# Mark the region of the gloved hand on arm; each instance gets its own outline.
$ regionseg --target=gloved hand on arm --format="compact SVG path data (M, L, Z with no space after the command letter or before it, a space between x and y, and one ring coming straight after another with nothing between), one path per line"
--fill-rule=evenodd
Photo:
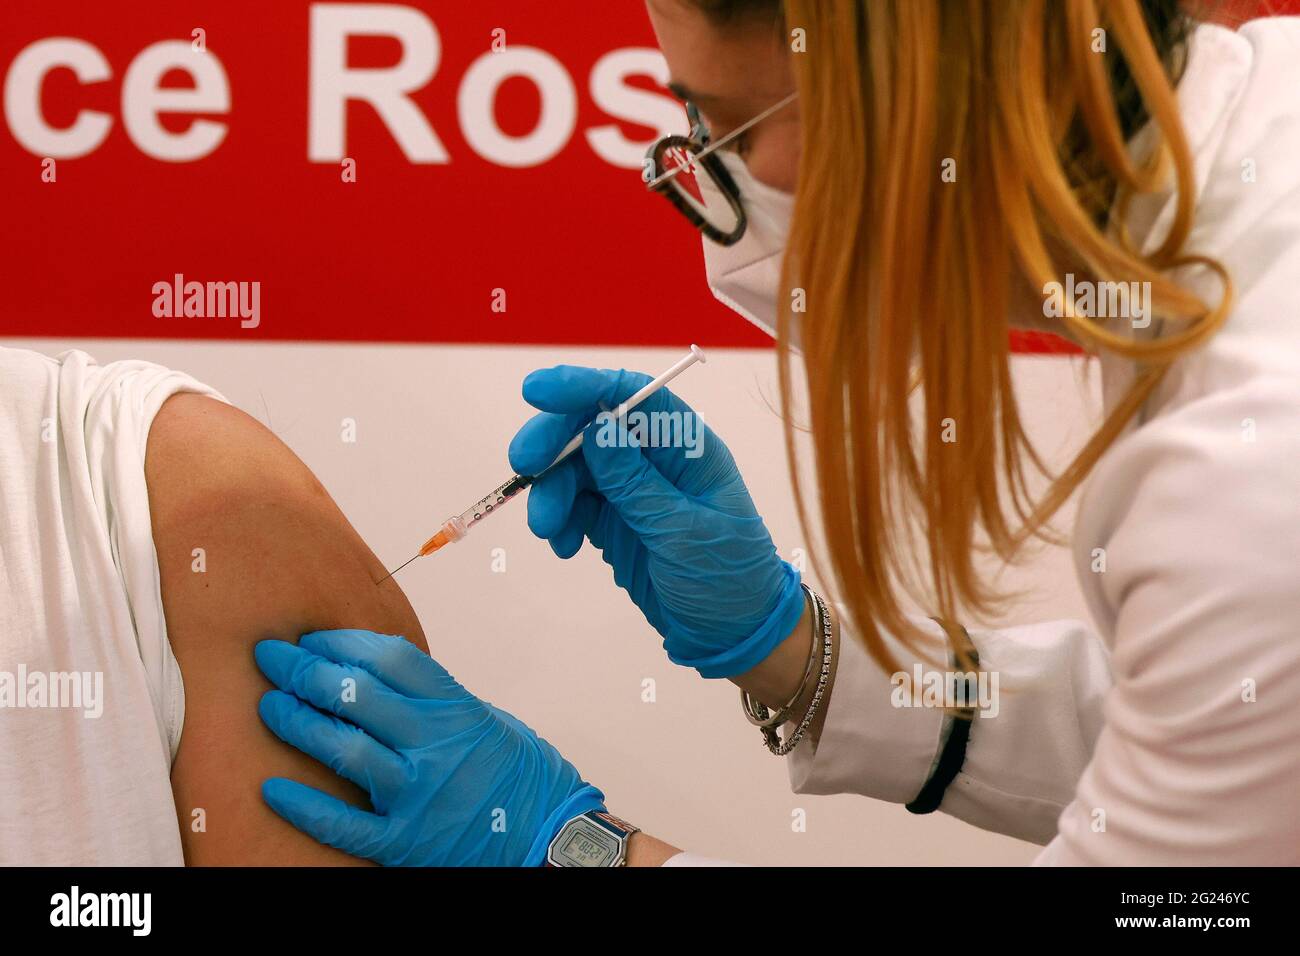
M556 749L513 716L475 697L421 650L401 638L353 629L307 633L297 646L278 640L261 641L254 652L262 672L279 688L264 695L259 708L262 719L276 735L368 791L375 813L360 810L330 795L284 778L271 778L263 784L263 798L282 817L320 842L385 865L542 865L550 842L570 818L605 805L603 793L586 782Z
M625 589L663 639L666 652L675 663L696 668L704 677L731 677L749 671L765 659L793 631L805 609L798 571L780 558L725 444L696 417L701 443L698 451L681 447L644 447L624 426L596 416L615 407L651 379L644 374L559 365L531 373L523 383L523 398L540 411L514 436L509 452L511 466L522 475L536 475L548 467L568 440L588 422L581 450L532 485L528 501L528 526L563 558L572 557L587 539L601 551L619 586ZM664 388L638 405L636 412L694 418L694 410Z

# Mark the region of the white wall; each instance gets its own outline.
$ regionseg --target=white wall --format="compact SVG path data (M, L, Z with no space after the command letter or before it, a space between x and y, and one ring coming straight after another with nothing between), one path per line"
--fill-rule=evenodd
M707 681L668 662L651 630L590 547L566 563L526 531L522 502L480 527L468 540L410 566L398 577L423 623L433 654L472 691L517 714L558 746L588 779L605 790L611 810L685 849L756 864L1022 864L1036 851L1028 844L975 829L939 814L916 818L900 807L853 797L809 797L790 794L782 761L769 755L740 712L737 693L729 682ZM76 346L102 361L140 357L189 372L265 423L313 469L374 551L390 567L409 556L450 513L458 512L509 475L505 445L528 414L518 387L528 370L561 362L631 368L656 373L676 359L680 350L283 344L9 339L4 344L52 353ZM769 351L714 350L707 365L691 370L673 386L729 444L782 553L801 546L776 405L775 359ZM1095 369L1061 358L1018 358L1016 369L1032 433L1048 453L1078 442L1096 419ZM1033 591L1012 617L1017 622L1086 615L1065 550L1047 550L1030 569L1010 573L1006 583ZM646 677L657 681L657 702L642 703L641 684ZM357 420L356 444L341 441L343 418ZM793 809L807 811L807 832L791 832ZM505 548L507 572L491 571L493 548ZM1072 511L1057 521L1068 532Z

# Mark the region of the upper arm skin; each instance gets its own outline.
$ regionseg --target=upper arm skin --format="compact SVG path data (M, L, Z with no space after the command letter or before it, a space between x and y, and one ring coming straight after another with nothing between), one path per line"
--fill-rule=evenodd
M394 580L374 585L385 571L310 471L283 443L245 413L203 396L182 393L169 399L155 417L148 442L145 469L168 635L183 676L186 699L183 731L171 778L188 865L341 864L361 862L309 838L275 815L260 798L261 782L272 775L293 778L368 808L361 791L322 765L276 739L258 718L257 703L269 686L255 665L252 648L258 640L275 637L296 642L300 634L319 629L351 627L404 636L428 652L424 636L412 609ZM192 571L197 548L204 549L205 571ZM194 810L203 809L205 831L194 832Z

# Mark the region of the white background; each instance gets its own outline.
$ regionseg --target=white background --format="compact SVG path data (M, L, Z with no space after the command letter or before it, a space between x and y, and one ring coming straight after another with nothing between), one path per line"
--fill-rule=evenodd
M740 711L737 692L728 681L707 681L666 661L658 639L590 546L565 563L527 531L522 500L478 528L469 539L411 565L398 578L420 618L433 654L474 693L516 714L557 745L588 779L606 792L610 810L685 850L755 864L1023 865L1037 852L1030 844L981 831L938 813L916 818L900 807L853 796L809 797L790 793L783 761L768 754ZM549 348L38 339L7 342L53 354L75 346L103 361L137 357L188 372L267 425L313 469L381 561L392 567L413 553L441 522L510 476L504 449L530 411L520 398L520 382L531 369L563 362L660 372L686 349ZM786 557L803 544L791 494L777 403L775 357L768 351L714 349L673 386L730 446L778 546ZM1099 420L1095 363L1058 357L1018 357L1015 372L1030 433L1057 466ZM1030 591L1008 619L1013 624L1086 615L1065 549L1040 549L1029 564L1006 574L1006 584ZM356 419L356 443L342 442L344 418ZM491 571L494 548L505 549L506 572ZM656 702L642 702L642 681L656 681ZM806 833L791 828L795 809L807 811ZM1069 532L1072 509L1058 517L1056 527Z

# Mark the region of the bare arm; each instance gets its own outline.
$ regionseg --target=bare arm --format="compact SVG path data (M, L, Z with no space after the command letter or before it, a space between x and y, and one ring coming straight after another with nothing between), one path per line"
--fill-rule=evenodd
M258 719L257 702L269 687L254 663L252 647L260 639L273 637L296 642L300 634L317 629L353 627L404 636L428 652L423 632L407 600L393 580L374 586L385 571L307 467L279 440L246 414L203 396L184 394L171 398L156 416L147 445L146 474L169 638L183 675L186 697L183 734L171 777L188 865L337 865L362 863L301 833L273 813L260 798L260 784L268 776L287 776L367 808L363 794L326 767L276 739ZM197 548L203 549L206 571L192 571ZM202 809L207 832L196 832L194 810Z

